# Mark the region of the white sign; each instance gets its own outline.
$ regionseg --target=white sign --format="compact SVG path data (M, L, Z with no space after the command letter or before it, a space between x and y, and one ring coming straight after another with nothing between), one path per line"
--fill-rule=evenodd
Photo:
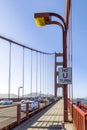
M61 84L72 84L72 68L68 67L69 68L60 68L58 69L59 73L58 78L58 83Z

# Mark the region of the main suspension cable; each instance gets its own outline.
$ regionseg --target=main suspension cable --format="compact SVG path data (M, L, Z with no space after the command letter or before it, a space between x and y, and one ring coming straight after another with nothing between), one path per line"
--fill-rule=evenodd
M53 52L54 53L49 53L37 50L32 48L25 45L20 44L20 43L10 39L0 35L0 38L4 40L12 43L20 46L33 51L40 53L49 55L53 55L55 53Z

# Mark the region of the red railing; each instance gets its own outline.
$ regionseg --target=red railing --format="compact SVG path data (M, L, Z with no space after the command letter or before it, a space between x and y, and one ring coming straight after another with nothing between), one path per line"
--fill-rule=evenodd
M85 112L86 114L87 110L87 105L83 104L80 102L78 104L79 108Z
M76 128L76 130L87 130L87 113L82 110L77 106L73 104L72 105L72 101L71 103L69 99L68 102L68 108L72 116L74 124Z
M6 123L8 124L2 124L2 126L0 126L0 130L10 130L16 126L21 124L19 123L21 123L34 115L45 108L51 105L52 103L53 105L56 101L57 100L50 102L47 102L42 105L43 106L39 106L37 107L39 108L34 111L30 112L27 110L29 110L28 106L29 106L27 102L26 107L26 112L25 113L21 112L21 104L19 104L11 106L7 107L9 106L1 107L0 106L0 110L3 110L3 112L6 111L4 112L8 111L7 115L6 113L7 119L8 117L8 115L11 111L12 109L13 113L14 111L15 110L16 110L14 115L12 116L13 118L13 120L8 119L11 120L8 122ZM7 109L10 107L12 108L11 110L10 110ZM14 109L13 110L13 108L14 107L16 108ZM4 118L2 117L0 117L0 118Z

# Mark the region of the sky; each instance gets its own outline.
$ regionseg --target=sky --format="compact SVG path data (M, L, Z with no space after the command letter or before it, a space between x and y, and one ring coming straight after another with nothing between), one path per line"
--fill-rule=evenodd
M41 28L42 27L36 27L34 19L34 13L39 12L52 12L60 14L61 16L65 18L65 0L47 0L42 1L40 0L0 0L0 35L2 35L21 43L32 48L34 48L41 51L50 52L48 53L55 52L61 52L62 48L62 36L61 29L55 25L45 26ZM86 41L87 27L86 22L87 24L87 14L86 16L87 9L86 4L87 6L87 0L84 0L84 4L82 0L72 0L72 59L73 79L73 91L74 97L87 97L87 87L86 83L87 77L87 68L86 70L87 65L86 54L87 46ZM8 63L7 65L9 58L8 53L9 52L5 50L9 50L9 45L1 41L0 44L0 50L1 56L0 54L1 66L0 72L1 85L0 83L1 88L0 93L5 93L6 87L4 89L4 86L2 89L2 83L6 86L7 82L7 78L6 81L6 85L3 80L7 77L5 73L7 73ZM13 48L13 56L14 56L13 60L15 63L16 68L18 67L16 74L13 75L13 79L19 70L20 72L20 79L22 79L22 75L20 70L22 69L22 64L18 64L22 62L22 56L21 54L23 50L15 47L14 45ZM17 92L14 87L13 91ZM27 51L25 55L28 55L29 55ZM17 62L19 60L16 60L20 58L20 62ZM25 63L27 67L29 65ZM12 61L13 66L14 68L14 64ZM1 54L4 52L4 55ZM13 68L12 72L15 69ZM28 58L27 56L25 57Z

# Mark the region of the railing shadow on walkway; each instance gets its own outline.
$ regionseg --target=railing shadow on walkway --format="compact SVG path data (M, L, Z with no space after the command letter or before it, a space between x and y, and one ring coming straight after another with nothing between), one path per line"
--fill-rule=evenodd
M51 125L47 127L45 127L41 126L43 127L36 126L38 127L34 126L33 126L29 128L36 130L34 129L38 130L36 129L40 130L39 129L41 130L42 129L46 130L44 129L51 130L66 130L64 127L63 123L62 125L53 125L55 126Z

